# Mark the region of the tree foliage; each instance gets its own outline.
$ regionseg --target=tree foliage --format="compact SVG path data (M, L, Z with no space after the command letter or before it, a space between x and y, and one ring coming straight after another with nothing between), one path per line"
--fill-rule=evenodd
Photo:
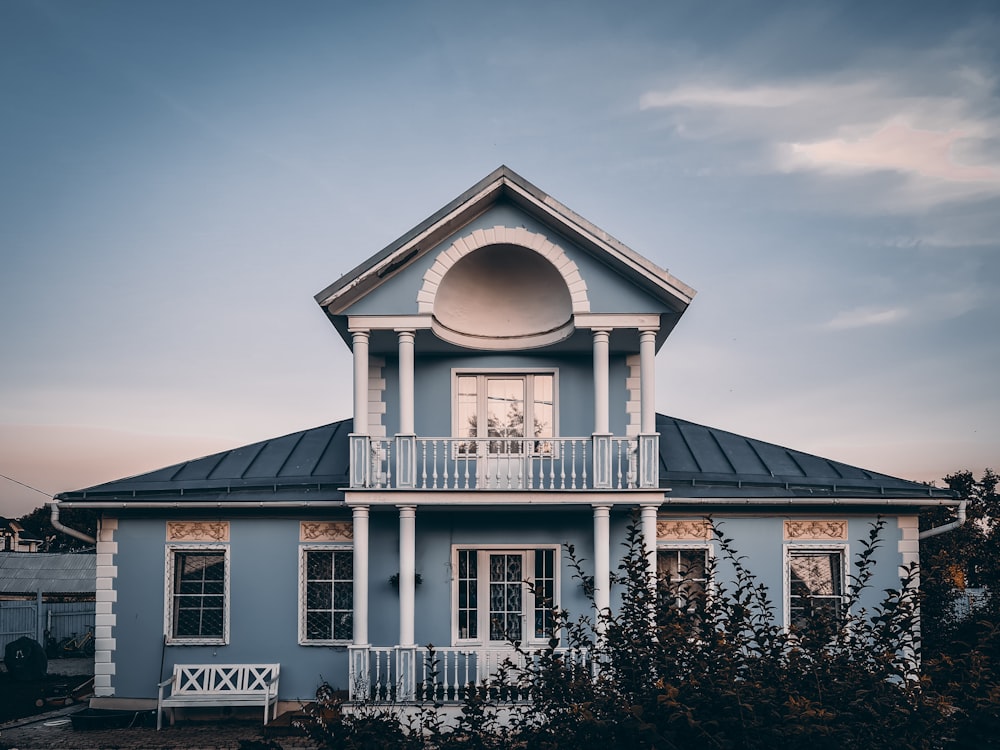
M597 622L555 609L556 635L544 649L512 644L519 656L490 681L466 687L458 721L446 725L441 718L438 690L421 688L424 701L408 722L399 722L399 707L374 704L354 706L353 713L340 713L337 699L320 701L335 721L307 722L313 737L326 747L535 748L799 748L933 748L970 742L981 748L995 743L1000 682L994 668L1000 635L996 629L958 657L920 664L916 567L906 572L898 588L886 591L875 606L864 607L885 525L879 520L858 546L843 607L820 611L809 629L786 629L778 623L773 599L721 528L715 528L722 562L735 574L698 597L686 592L685 607L674 606L680 591L650 577L638 524L631 524L616 582L621 588L621 604L614 613L605 612ZM581 583L587 578L584 562L567 549ZM588 668L580 668L579 653L589 654Z

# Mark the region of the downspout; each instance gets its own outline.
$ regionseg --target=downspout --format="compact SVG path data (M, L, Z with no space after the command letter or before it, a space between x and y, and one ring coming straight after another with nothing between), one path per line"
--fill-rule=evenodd
M60 509L58 501L49 502L50 512L50 524L57 530L61 532L90 544L96 544L96 539L79 530L68 527L62 524L59 520Z
M962 500L959 505L957 511L957 517L955 521L920 532L917 539L922 540L931 537L954 530L962 526L966 521L966 512L967 500Z

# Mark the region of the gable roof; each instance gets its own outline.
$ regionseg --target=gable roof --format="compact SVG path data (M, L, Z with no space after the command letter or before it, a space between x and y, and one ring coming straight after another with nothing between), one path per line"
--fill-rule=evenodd
M92 553L80 553L74 554L52 553L0 552L0 594L25 594L39 592L54 594L79 594L94 593L96 588L96 555Z
M506 199L569 238L677 312L683 312L696 294L693 289L551 197L503 164L478 183L412 229L347 273L314 297L330 316L337 314L381 284L395 272L434 247L447 237L500 201Z
M342 502L349 479L349 436L354 422L344 420L188 461L147 473L59 495L56 500L72 505L121 506L150 503L176 507L246 507L322 505ZM660 487L669 492L668 499L777 499L807 499L866 498L878 501L918 502L929 500L947 501L955 497L954 492L897 478L672 417L657 415L656 423L660 438Z

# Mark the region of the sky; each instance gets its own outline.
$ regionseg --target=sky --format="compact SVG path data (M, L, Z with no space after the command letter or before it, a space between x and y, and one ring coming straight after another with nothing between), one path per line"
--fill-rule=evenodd
M1000 467L1000 30L1000 5L994 2L702 2L339 2L218 0L1 0L0 25L0 475L0 515L20 516L62 490L77 489L351 416L350 355L312 296L497 168L505 165L699 291L690 308L657 357L657 408L660 412L908 479L932 482L956 471Z

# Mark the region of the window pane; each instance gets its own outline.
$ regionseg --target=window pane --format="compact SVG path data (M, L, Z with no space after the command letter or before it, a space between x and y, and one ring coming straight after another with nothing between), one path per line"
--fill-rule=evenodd
M477 437L479 433L477 383L479 379L474 376L460 376L457 380L457 432L456 437ZM475 443L464 443L459 445L459 451L466 453L475 453Z
M521 628L523 589L522 554L491 554L489 562L490 574L490 640L506 640L521 639Z
M553 375L535 375L532 380L533 397L532 410L533 437L549 438L553 436L554 418Z
M512 438L524 437L524 382L522 378L513 379L507 378L488 378L487 383L487 431L489 437ZM507 452L504 444L500 444L497 452Z
M550 636L552 632L552 614L551 609L554 602L554 565L555 551L551 549L535 550L535 578L534 582L535 600L534 623L534 637L541 638Z
M478 637L478 620L477 591L478 581L477 567L478 554L476 550L458 550L458 565L459 571L457 583L459 591L458 616L458 638L463 639L473 639Z

